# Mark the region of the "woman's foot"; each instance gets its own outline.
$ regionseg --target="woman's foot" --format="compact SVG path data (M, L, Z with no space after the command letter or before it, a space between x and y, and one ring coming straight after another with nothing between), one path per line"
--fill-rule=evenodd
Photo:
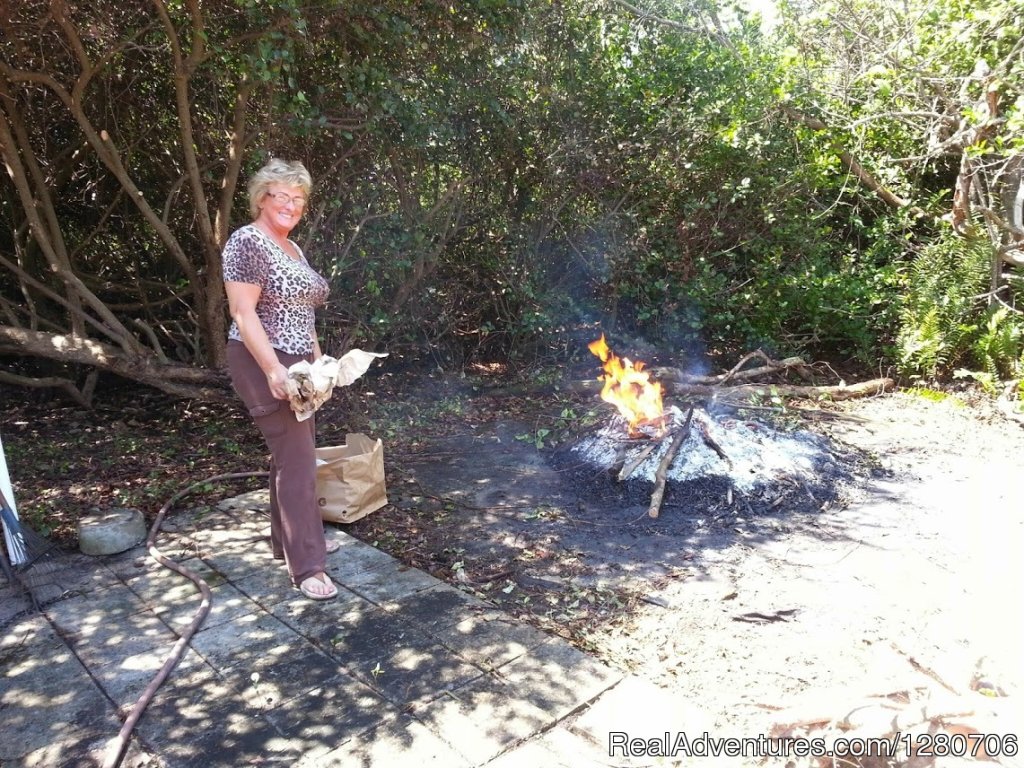
M332 554L336 552L340 549L341 545L340 541L333 539L326 539L325 542L326 554Z
M299 590L307 597L313 600L327 600L336 597L338 593L337 589L328 576L324 572L306 579L298 585Z

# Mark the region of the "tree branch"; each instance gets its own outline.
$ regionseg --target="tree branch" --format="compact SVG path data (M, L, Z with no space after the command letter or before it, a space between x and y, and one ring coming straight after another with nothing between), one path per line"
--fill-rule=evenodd
M66 255L61 253L63 241L58 230L52 234L39 214L39 207L30 187L29 179L21 162L21 157L31 155L31 147L23 147L21 153L14 151L15 143L7 118L7 110L0 105L0 149L28 220L30 230L54 273L61 279L73 296L80 297L94 310L104 323L103 332L127 351L140 349L138 342L116 317L82 282L71 268ZM0 90L5 89L5 83L0 79ZM82 315L77 315L74 324L78 322ZM74 310L73 303L64 304Z
M712 13L712 21L717 23L715 29L692 27L676 21L655 15L625 0L611 0L611 2L643 21L652 21L660 25L688 35L707 37L724 46L734 50L733 46L721 28L716 15Z
M869 172L847 151L833 141L833 148L843 165L852 174L866 187L887 204L895 208L906 208L916 215L921 216L926 215L924 211L898 196L882 184ZM794 120L802 123L813 130L823 132L828 130L828 126L822 121L799 110L787 104L782 104L781 109L787 116Z
M178 263L189 280L196 281L197 274L183 248L149 203L128 172L112 139L105 130L97 130L83 110L82 105L59 83L51 76L42 73L11 69L0 59L0 73L12 82L34 83L48 88L62 101L82 131L86 139L99 158L125 190L134 204Z
M91 408L91 401L92 387L89 388L88 394L79 388L73 380L57 377L31 377L0 370L0 382L24 387L37 388L57 388L64 392L76 402L86 408Z
M171 47L174 71L173 82L183 158L196 209L200 234L207 246L216 249L218 245L215 238L203 187L196 150L189 86L191 76L203 56L205 36L202 13L195 0L190 0L187 4L192 26L191 50L187 60L183 57L179 38L165 6L161 0L153 0Z

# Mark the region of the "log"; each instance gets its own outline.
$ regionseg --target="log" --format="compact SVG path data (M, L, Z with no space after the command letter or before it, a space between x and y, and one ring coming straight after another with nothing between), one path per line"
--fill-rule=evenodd
M655 484L647 515L651 518L658 518L663 500L667 479L667 472L669 467L689 433L694 407L690 406L687 416L683 425L674 436L666 452L659 465L655 478Z
M703 399L717 399L721 402L731 404L753 396L769 397L775 394L788 398L845 400L882 394L895 390L895 382L888 378L880 378L854 384L829 386L748 384L725 386L679 383L670 380L663 383L664 393ZM601 380L582 380L567 385L567 390L580 394L598 394L602 386Z

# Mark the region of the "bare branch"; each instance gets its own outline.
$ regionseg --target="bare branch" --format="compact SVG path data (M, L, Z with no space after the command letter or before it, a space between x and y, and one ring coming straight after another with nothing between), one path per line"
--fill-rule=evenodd
M197 280L197 273L180 244L150 205L125 167L115 144L106 130L97 130L82 108L81 102L75 100L67 90L51 76L41 73L13 69L0 60L0 73L12 82L33 83L47 87L62 101L82 131L87 141L100 159L116 178L145 219L154 229L161 241L178 263L189 280Z
M150 341L151 346L156 355L158 360L162 363L167 363L168 359L165 354L154 331L149 325L139 318L133 318L134 324L142 330Z
M195 205L200 232L208 247L218 248L215 238L203 187L196 150L189 86L190 78L198 62L202 60L204 35L202 13L194 0L187 3L192 24L192 49L186 61L183 56L180 39L162 0L153 0L171 47L174 66L174 87L183 158Z
M84 300L105 323L104 333L121 345L126 351L138 348L138 343L116 317L82 282L71 268L63 249L63 243L59 229L53 233L40 216L37 204L20 157L31 154L27 146L22 154L14 151L15 141L8 122L6 109L0 107L0 148L24 210L34 237L47 259L52 270L64 283L72 294ZM74 304L64 304L72 309Z
M246 133L246 122L249 100L254 86L246 74L238 87L232 117L232 122L227 151L228 160L223 177L219 202L214 223L214 237L217 249L221 249L228 239L228 229L234 196L240 175L247 138Z
M120 336L112 333L110 329L82 310L80 306L74 304L39 281L27 272L20 266L0 255L0 265L19 278L22 282L38 291L49 299L61 305L72 314L76 314L79 320L93 327L115 342L120 342Z
M37 388L56 388L66 393L72 400L86 408L91 408L91 397L94 386L89 388L88 394L79 388L72 380L59 377L31 377L12 373L8 371L0 370L0 382L24 387Z

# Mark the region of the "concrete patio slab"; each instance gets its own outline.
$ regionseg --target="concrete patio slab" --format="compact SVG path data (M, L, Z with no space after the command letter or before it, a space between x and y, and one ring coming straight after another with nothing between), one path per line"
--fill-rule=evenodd
M310 601L293 588L281 563L271 558L258 498L250 497L218 510L182 516L172 533L157 541L162 553L172 551L212 589L211 611L140 718L121 764L133 768L234 768L239 765L468 767L577 766L601 752L608 729L661 708L682 719L684 707L667 704L651 692L561 641L514 620L478 598L410 568L330 525L327 535L342 545L327 561L340 593L334 601ZM67 557L47 587L50 600L38 614L12 585L0 585L0 594L11 597L0 613L0 765L15 767L96 765L117 742L119 726L168 657L200 606L200 591L193 582L161 565L142 547L104 558Z

